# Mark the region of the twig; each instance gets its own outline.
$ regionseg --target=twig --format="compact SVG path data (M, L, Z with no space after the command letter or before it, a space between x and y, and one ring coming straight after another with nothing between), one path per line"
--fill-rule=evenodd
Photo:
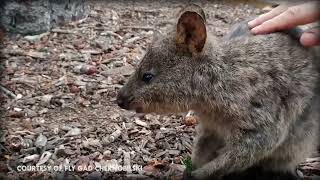
M65 34L76 34L76 32L74 31L69 30L57 29L52 29L51 32Z
M154 30L155 31L156 30L155 27L145 26L123 26L119 28L122 29L137 29L150 30Z
M136 9L133 11L137 12L148 13L158 13L163 10L155 10L141 9Z
M12 98L13 99L17 99L17 96L12 92L6 88L1 85L0 86L0 90L8 97Z
M83 22L87 20L87 17L84 18L77 21L71 22L70 25L75 26L76 26L83 23Z
M20 49L8 49L0 51L4 54L8 55L21 56L25 55L24 51Z
M124 38L118 34L111 31L106 31L100 34L103 35L111 35L116 37L120 39L121 40Z

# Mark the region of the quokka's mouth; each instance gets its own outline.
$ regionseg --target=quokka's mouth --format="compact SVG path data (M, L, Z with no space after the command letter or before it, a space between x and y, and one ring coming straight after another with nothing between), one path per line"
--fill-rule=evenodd
M130 98L128 97L124 98L120 96L118 96L117 101L118 106L122 108L123 109L131 111L135 111L137 113L145 113L143 106L138 102L133 99L135 98Z
M134 100L132 100L129 104L129 109L132 110L133 110L137 113L146 113L145 110L145 108L144 108L142 103L140 101L140 103Z
M143 108L141 107L136 107L135 109L136 113L144 113Z
M120 107L127 110L131 110L130 105L133 99L134 98L132 98L125 96L121 95L123 94L118 94L117 100L116 101L119 107Z

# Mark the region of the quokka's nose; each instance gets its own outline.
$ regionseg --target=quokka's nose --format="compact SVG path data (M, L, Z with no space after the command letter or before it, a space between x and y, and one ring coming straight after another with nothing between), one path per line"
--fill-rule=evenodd
M125 96L121 93L119 93L117 97L116 103L117 101L118 106L124 109L127 109L128 111L129 107L129 100L127 99L130 99L126 96Z

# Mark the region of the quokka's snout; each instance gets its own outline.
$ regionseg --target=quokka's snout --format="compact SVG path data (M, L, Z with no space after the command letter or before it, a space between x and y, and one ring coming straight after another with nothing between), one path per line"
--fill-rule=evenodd
M118 105L120 107L127 110L130 110L130 101L131 101L133 100L129 98L131 97L127 95L122 91L119 91L118 95L117 96L116 102Z

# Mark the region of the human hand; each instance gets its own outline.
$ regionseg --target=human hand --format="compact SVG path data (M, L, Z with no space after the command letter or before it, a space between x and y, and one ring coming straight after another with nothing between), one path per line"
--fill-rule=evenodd
M274 32L282 30L286 30L294 27L300 25L304 25L310 23L316 22L316 21L320 20L320 9L319 11L320 3L315 1L314 2L310 2L298 5L291 6L285 5L281 5L275 8L269 12L264 14L249 22L248 24L253 34L265 34ZM301 44L305 46L311 46L320 45L320 28L319 27L315 28L312 28L306 31L301 35L300 40Z

